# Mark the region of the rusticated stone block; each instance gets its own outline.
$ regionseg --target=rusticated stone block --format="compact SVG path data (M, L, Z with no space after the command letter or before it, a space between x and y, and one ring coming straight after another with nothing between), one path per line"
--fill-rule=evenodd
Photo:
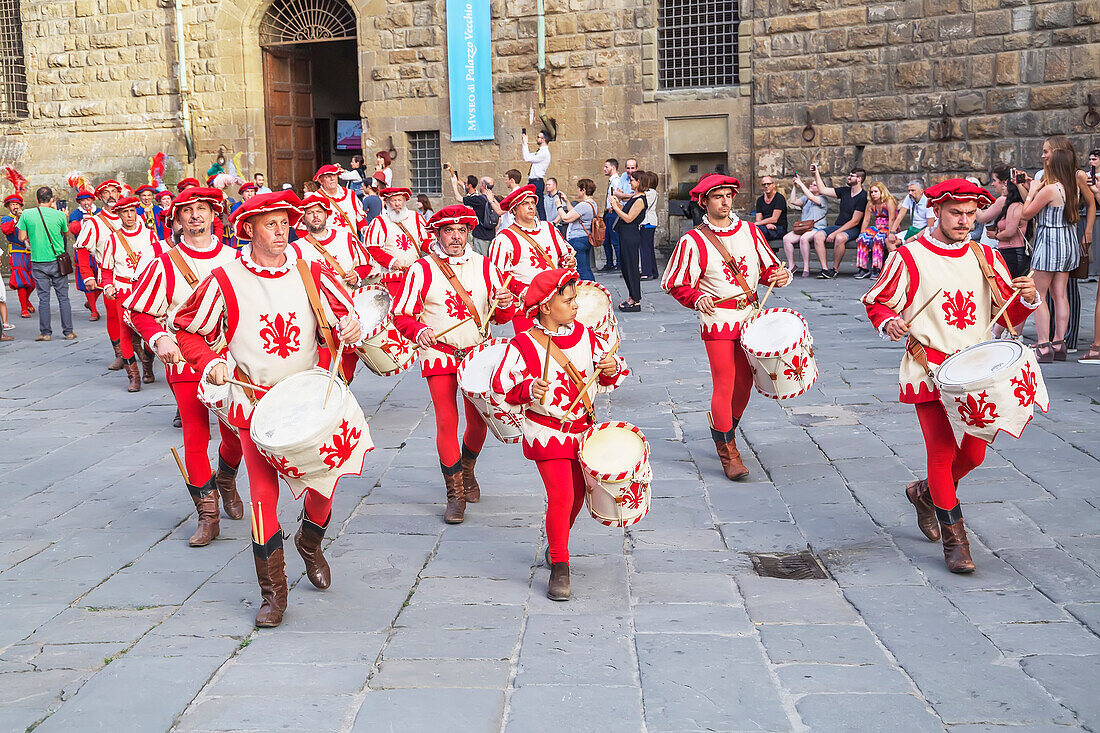
M1056 109L1068 107L1074 105L1078 90L1077 84L1054 84L1030 89L1030 107L1034 110Z
M1060 2L1040 5L1036 6L1035 27L1039 29L1062 28L1073 24L1073 2Z

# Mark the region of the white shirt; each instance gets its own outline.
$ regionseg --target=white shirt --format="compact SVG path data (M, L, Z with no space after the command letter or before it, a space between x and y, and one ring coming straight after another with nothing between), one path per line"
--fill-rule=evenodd
M656 209L657 197L657 192L653 189L649 189L644 194L647 204L647 208L643 220L642 227L657 227L657 213Z
M534 153L530 153L525 145L523 148L523 160L532 164L529 173L529 178L538 179L544 179L550 163L551 157L548 145L544 144Z
M919 201L915 201L911 195L906 195L900 205L901 208L910 210L911 214L911 226L922 229L927 226L930 212L927 198L923 193Z

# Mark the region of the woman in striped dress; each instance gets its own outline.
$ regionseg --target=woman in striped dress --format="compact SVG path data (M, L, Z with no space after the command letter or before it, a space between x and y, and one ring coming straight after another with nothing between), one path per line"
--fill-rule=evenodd
M1076 226L1078 218L1078 190L1073 156L1065 150L1054 150L1046 161L1042 180L1031 185L1026 198L1022 220L1036 219L1036 228L1031 265L1040 302L1035 321L1038 335L1037 354L1040 364L1066 360L1065 338L1070 312L1067 292L1069 272L1077 266L1080 256L1080 246ZM1054 304L1054 340L1050 339L1049 315L1045 301L1047 290L1051 292Z

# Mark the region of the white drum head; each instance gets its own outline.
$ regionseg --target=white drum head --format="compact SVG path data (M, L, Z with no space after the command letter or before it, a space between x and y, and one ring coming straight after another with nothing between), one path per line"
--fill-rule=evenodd
M578 308L576 319L586 326L591 327L599 323L606 318L610 310L611 303L608 295L601 287L586 281L580 281L576 287L576 300Z
M289 376L277 384L257 403L252 416L252 426L263 439L265 448L272 452L277 452L283 448L299 445L321 431L327 431L344 411L345 385L339 381L335 382L326 405L325 396L329 382L328 374L321 370L311 370Z
M631 471L644 458L645 450L641 436L629 429L620 427L608 427L594 432L584 441L580 456L582 463L603 474L619 474Z
M802 340L805 330L805 323L796 313L785 311L772 311L763 313L754 319L742 333L741 342L743 347L759 354L763 354L783 351L793 346Z
M490 391L493 374L503 360L508 346L508 342L502 341L501 343L489 345L469 355L464 361L460 378L460 385L463 390L471 394L482 394Z
M384 288L374 287L360 289L354 296L354 304L356 312L360 319L361 327L365 334L369 334L379 327L389 315L391 306L391 296Z
M967 348L945 360L936 374L936 381L943 386L963 385L992 376L1006 368L1014 366L1023 355L1023 346L1016 341L1007 339L983 342Z

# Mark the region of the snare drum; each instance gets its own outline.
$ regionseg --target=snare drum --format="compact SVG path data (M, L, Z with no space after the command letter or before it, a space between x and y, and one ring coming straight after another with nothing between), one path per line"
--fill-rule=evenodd
M1001 430L1018 439L1032 417L1036 406L1045 413L1049 407L1049 399L1034 352L1014 339L983 341L946 358L936 371L933 379L940 391L940 397L956 437L965 433L991 443Z
M593 331L610 349L620 342L620 336L611 296L608 290L597 282L581 280L576 285L576 300L578 308L576 320Z
M758 392L768 397L781 400L799 396L812 387L819 375L813 351L813 342L807 323L801 314L788 308L774 308L761 311L747 319L742 327L740 342L753 374L754 385Z
M492 376L503 360L509 341L501 338L490 338L472 348L457 368L457 380L462 393L478 410L491 433L502 442L513 444L521 441L524 416L521 411L515 411L491 390Z
M330 382L329 371L314 367L281 380L259 399L252 414L250 432L252 441L289 486L296 499L308 488L330 498L341 476L361 473L366 454L374 448L363 412L347 385L340 378L334 381L327 403L324 398Z
M417 357L417 347L415 342L408 340L393 324L390 311L392 299L386 288L378 285L368 285L355 292L353 299L365 338L356 350L359 357L370 370L380 376L393 376L409 368Z
M648 441L636 426L623 422L605 422L593 426L579 439L579 458L586 484L586 504L592 517L605 526L623 527L636 524L648 513L651 502L651 473Z

